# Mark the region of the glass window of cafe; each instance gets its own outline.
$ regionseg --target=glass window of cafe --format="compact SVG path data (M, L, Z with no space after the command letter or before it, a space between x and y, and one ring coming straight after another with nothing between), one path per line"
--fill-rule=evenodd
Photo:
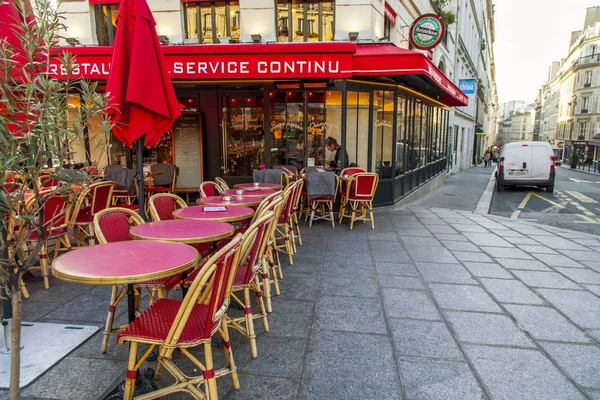
M380 175L383 179L393 177L393 165L392 161L393 151L393 139L395 96L395 91L388 91L374 90L373 113L373 117L374 121L373 126L372 151L372 155L370 171L374 171Z
M248 94L221 95L221 113L222 146L223 172L225 176L251 176L253 171L258 169L259 165L265 162L264 153L264 100L262 94Z
M118 10L118 4L94 4L94 13L96 21L96 32L98 45L103 46L109 46L113 45L115 32L116 32L116 18Z
M395 168L395 175L402 175L413 170L420 168L437 161L445 157L446 136L448 111L438 106L429 104L401 94L396 98L396 124L397 130Z
M187 39L197 39L199 43L238 43L240 38L240 16L239 1L218 1L188 2L184 3L185 10L184 15L185 34Z
M335 2L332 0L276 0L277 15L276 13L277 39L278 42L303 42L332 41L335 30L334 18Z
M327 137L335 137L339 140L340 136L341 116L341 91L334 91L306 90L302 91L278 91L270 93L271 115L270 135L271 147L270 162L274 165L291 165L299 169L309 166L327 165L333 158L330 153L325 147Z

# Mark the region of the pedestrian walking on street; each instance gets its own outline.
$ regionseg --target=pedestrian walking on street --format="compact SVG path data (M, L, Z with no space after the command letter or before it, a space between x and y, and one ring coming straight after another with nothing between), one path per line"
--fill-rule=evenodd
M484 155L484 167L487 167L490 162L491 155L489 151L486 151Z

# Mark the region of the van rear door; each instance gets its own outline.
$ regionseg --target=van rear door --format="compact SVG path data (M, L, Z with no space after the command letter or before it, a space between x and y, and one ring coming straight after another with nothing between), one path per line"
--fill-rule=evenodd
M550 146L542 142L539 143L532 143L531 147L532 161L532 166L530 169L530 175L532 179L539 180L546 180L550 178L551 168L550 156L554 154Z
M510 180L519 180L523 179L525 180L530 179L531 157L531 150L532 148L528 142L521 145L507 147L503 155L504 159L505 179Z

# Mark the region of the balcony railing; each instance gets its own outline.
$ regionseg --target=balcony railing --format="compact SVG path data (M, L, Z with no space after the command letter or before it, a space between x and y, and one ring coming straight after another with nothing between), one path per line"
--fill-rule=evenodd
M600 62L600 53L596 53L598 54L593 54L588 56L582 57L580 57L577 61L577 65L582 65L591 63Z

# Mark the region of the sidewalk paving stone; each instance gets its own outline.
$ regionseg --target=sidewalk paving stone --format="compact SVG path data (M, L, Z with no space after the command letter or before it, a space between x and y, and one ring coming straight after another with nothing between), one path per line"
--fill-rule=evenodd
M445 311L451 326L456 333L459 342L464 342L478 344L500 345L526 347L534 347L533 343L506 315L453 311Z
M429 286L437 303L441 309L459 310L468 311L497 312L503 312L494 300L482 289L478 286L462 285L430 284Z
M511 259L511 258L501 258L496 261L503 266L509 269L514 270L531 270L548 271L552 271L551 269L541 262L536 260Z
M435 237L443 241L454 241L465 242L469 242L469 239L459 234L443 233L435 233Z
M405 289L414 289L421 290L425 289L425 288L420 278L414 277L403 276L395 275L387 275L379 274L380 284L381 287Z
M415 262L421 261L425 262L440 263L458 263L457 259L446 249L442 247L437 247L433 249L428 246L411 246L407 247L407 251L411 259Z
M491 256L495 258L502 258L517 259L530 260L534 258L528 254L517 248L512 248L508 249L503 247L480 246L480 249L484 251Z
M425 292L421 291L414 291L384 288L382 291L386 314L391 318L408 318L432 320L441 320L441 316L435 305L427 296Z
M537 287L567 289L572 289L576 290L581 288L578 285L556 272L534 271L530 271L514 270L513 273L528 286Z
M458 283L476 284L476 282L466 269L460 264L439 264L421 263L419 262L414 264L421 274L424 280L429 282Z
M533 254L533 256L549 266L566 267L581 268L582 264L579 263L573 259L563 255L543 254Z
M543 236L531 235L530 238L533 239L542 244L557 250L587 250L585 247L571 240L555 236L551 237L547 236Z
M479 246L489 246L506 247L513 248L514 246L509 242L494 234L490 233L464 233L462 234L475 244Z
M452 251L475 252L480 252L479 248L475 245L469 242L449 241L442 241L442 244L447 248Z
M413 263L406 263L382 262L376 261L375 266L376 270L379 275L395 275L418 276L418 273Z
M530 244L531 245L525 244L520 244L516 243L519 248L524 251L528 253L554 254L559 254L559 253L553 250L548 247L542 245Z
M506 304L505 307L516 319L520 327L530 333L533 338L544 340L551 340L569 342L580 342L587 343L591 341L584 333L554 309L550 307L545 307L525 305Z
M487 277L494 278L513 279L513 276L505 269L498 264L494 263L468 262L461 263L468 269L470 273L476 277Z
M483 346L466 345L465 351L485 385L490 390L493 400L529 400L534 399L538 400L553 399L570 400L585 399L584 395L538 350L513 349Z
M494 262L488 255L484 253L479 250L478 252L456 251L452 251L452 254L460 261L468 261L489 262Z
M597 261L600 254L596 252L590 251L563 250L559 250L561 253L568 257L577 261Z
M580 385L586 387L600 389L600 348L594 346L575 344L547 343L541 343L542 346L559 365L569 375Z
M396 354L401 357L421 357L451 359L464 359L454 339L447 326L444 322L426 321L422 321L392 318L388 322L396 350Z
M600 285L593 285L585 284L581 286L583 286L591 292L600 297Z
M517 280L492 279L482 278L481 281L486 289L496 298L496 300L502 303L511 303L528 304L541 305L546 304L544 300L538 296L535 292L526 287L523 283Z
M555 267L554 269L564 275L576 282L579 283L596 284L600 284L600 274L594 271L588 269L582 268L583 269L575 268L565 268Z
M437 239L433 237L418 237L402 236L400 240L406 248L413 246L425 246L440 247L442 246L441 242Z
M316 329L357 332L360 333L370 333L385 334L386 330L383 310L379 298L336 297L332 296L323 296L318 299L315 314L315 325Z
M300 398L305 399L332 399L336 398L377 399L402 399L401 390L391 344L385 336L361 334L346 332L315 331L310 339L306 357L306 362Z
M482 390L469 368L467 363L461 362L430 360L407 360L401 362L401 366L402 374L406 390L407 399L449 400L450 399L473 400L479 400L485 398Z
M538 292L569 318L579 326L583 328L600 329L600 298L587 291L561 290L557 289L537 289Z

